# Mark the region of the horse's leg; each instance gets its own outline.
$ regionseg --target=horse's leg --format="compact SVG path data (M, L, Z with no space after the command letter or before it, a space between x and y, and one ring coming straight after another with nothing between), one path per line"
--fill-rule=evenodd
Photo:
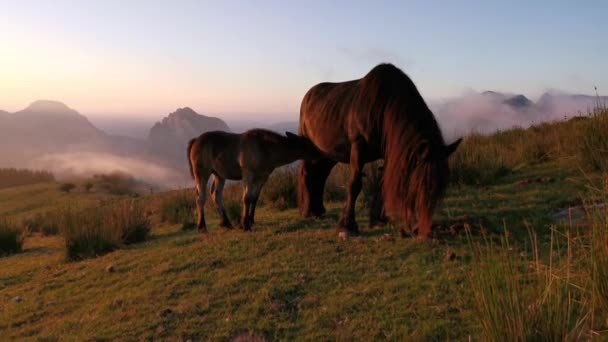
M240 229L247 231L251 230L252 223L250 222L249 215L251 203L251 192L253 184L252 183L253 175L247 170L242 168L243 195L242 193L242 204L240 222Z
M206 233L207 231L204 214L204 204L205 206L207 188L206 187L207 183L210 173L208 170L204 170L195 172L196 192L197 197L196 200L198 221L197 228L200 233Z
M377 191L372 196L369 211L369 224L370 228L376 225L383 224L387 224L388 220L385 214L383 196L382 198L383 167L377 167L379 168L370 173L379 179L379 184L377 184ZM372 167L376 167L373 164Z
M223 191L225 184L225 179L217 174L214 174L214 183L213 190L211 194L213 200L217 211L221 219L219 226L226 228L232 228L230 221L226 213L223 202Z
M267 182L268 176L264 176L266 177L261 177L261 179L256 179L251 190L251 195L252 199L249 210L249 217L251 224L254 224L255 220L255 211L258 199L262 189L265 183Z
M301 161L299 171L299 178L298 195L300 212L303 217L321 217L325 212L325 208L323 204L323 198L325 183L330 173L336 162L329 159L323 159L316 161Z
M346 237L349 235L354 235L358 234L358 228L355 217L355 204L362 187L362 173L364 165L362 155L363 144L360 142L356 142L351 145L350 166L350 175L347 200L338 225L338 229L341 237Z
M249 178L244 176L245 187L243 195L243 205L241 217L241 228L246 231L250 231L254 221L255 207L256 204L263 185L266 181L267 177L256 177L249 174Z

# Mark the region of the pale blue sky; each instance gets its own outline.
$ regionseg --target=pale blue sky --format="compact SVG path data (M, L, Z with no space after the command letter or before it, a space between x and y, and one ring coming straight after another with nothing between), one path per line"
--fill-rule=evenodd
M590 94L596 84L602 94L608 94L608 38L608 1L365 1L24 1L0 0L0 109L17 110L40 98L60 100L84 113L126 113L156 117L185 105L201 112L234 117L238 113L266 113L275 119L298 111L301 98L309 87L322 81L339 81L361 77L378 62L392 62L408 73L428 101L456 96L471 90L482 91L487 89L523 93L534 99L547 89Z

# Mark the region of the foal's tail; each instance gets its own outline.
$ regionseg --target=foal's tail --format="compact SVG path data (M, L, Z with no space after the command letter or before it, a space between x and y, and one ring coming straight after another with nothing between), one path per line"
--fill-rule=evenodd
M194 174L191 156L191 150L196 140L195 138L194 138L189 141L187 149L187 154L190 172L191 177L194 178Z

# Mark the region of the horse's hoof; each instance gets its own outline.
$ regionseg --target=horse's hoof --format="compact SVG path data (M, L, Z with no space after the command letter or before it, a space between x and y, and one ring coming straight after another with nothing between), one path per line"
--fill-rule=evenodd
M338 236L339 239L343 241L344 241L348 240L349 236L349 233L346 231L339 231Z
M412 234L404 229L400 229L399 232L399 237L402 239L404 239L412 237Z
M436 239L432 238L427 235L419 235L416 237L416 241L421 243L424 242L428 242L432 244L433 243L437 241Z
M243 224L239 225L239 229L243 231L244 232L251 232L251 228L250 226L242 225Z
M198 228L198 232L201 234L207 234L208 232L209 231L205 228Z

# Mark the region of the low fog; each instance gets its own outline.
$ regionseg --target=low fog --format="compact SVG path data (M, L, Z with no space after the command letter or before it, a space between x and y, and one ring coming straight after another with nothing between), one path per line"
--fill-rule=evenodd
M487 134L515 127L527 127L544 122L568 119L574 116L588 115L598 105L606 104L606 97L597 97L582 95L571 95L558 92L547 92L534 102L522 95L508 94L493 92L476 93L471 92L460 97L428 103L434 113L441 127L447 141L472 133Z
M191 183L189 175L177 171L146 160L114 155L107 153L85 152L68 152L64 153L59 153L47 154L36 158L27 164L28 168L34 169L51 170L58 179L65 179L87 177L100 173L107 174L116 172L125 173L134 177L139 180L152 185L164 188L180 188Z

